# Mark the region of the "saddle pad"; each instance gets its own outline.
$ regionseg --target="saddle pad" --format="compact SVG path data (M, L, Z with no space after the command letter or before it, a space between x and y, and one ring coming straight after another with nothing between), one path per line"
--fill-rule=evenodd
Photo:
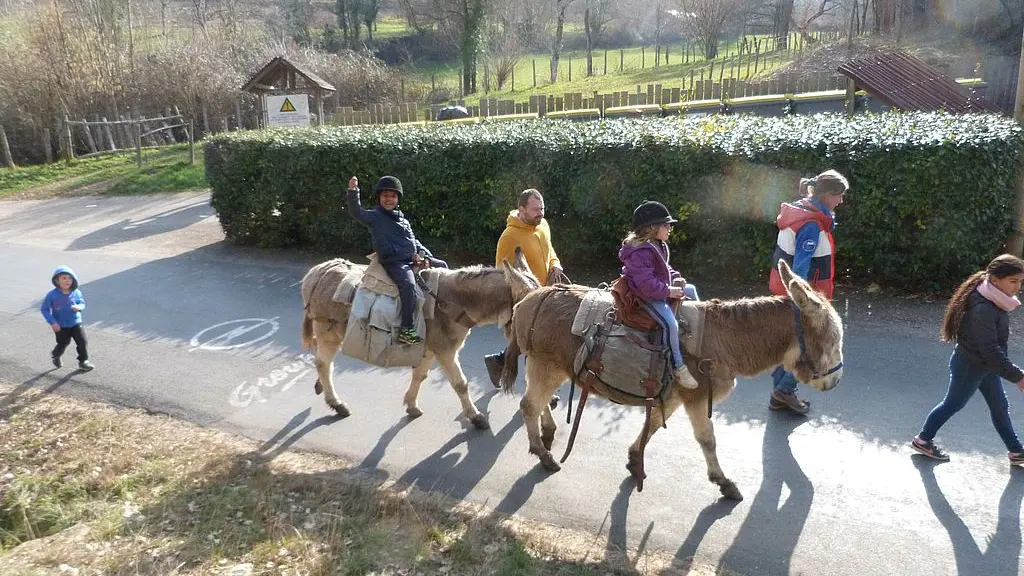
M607 314L612 312L614 302L611 292L594 288L586 293L575 315L571 329L571 334L583 337L590 327L596 324L602 324Z
M684 338L684 353L697 358L703 358L703 340L706 312L705 308L694 302L682 301L679 306L677 313L680 333Z
M332 298L336 302L347 304L352 304L356 290L364 276L364 272L359 272L354 267L349 273L344 276L342 281L336 290Z
M390 277L377 258L376 254L370 254L368 258L370 262L365 271L361 283L361 287L379 294L383 294L395 298L399 297L398 287Z

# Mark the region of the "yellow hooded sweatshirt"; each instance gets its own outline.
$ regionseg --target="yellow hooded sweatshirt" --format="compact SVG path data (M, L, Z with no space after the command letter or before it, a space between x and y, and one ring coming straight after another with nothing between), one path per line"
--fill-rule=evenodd
M499 238L496 253L496 266L500 267L502 260L506 259L511 263L515 262L515 246L521 247L531 272L536 276L542 287L546 282L550 269L556 266L560 267L560 262L551 244L550 230L547 222L544 218L536 227L523 222L518 216L518 210L512 210L507 217L507 226Z

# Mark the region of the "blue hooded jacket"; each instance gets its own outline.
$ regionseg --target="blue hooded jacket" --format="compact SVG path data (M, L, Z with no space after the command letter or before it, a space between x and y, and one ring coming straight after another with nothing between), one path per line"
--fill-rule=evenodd
M367 210L362 208L359 201L359 188L347 190L347 205L352 216L362 223L370 230L373 246L379 260L383 264L395 262L410 263L418 252L427 257L433 257L432 253L415 237L410 224L399 209L389 210L378 204L375 210Z
M73 271L68 266L60 266L53 273L51 280L55 288L47 293L40 307L40 312L49 324L57 323L62 328L70 328L82 323L81 310L85 309L85 302L83 294L78 288L78 280ZM64 294L58 286L57 277L62 274L67 274L73 279L69 294ZM79 310L73 310L71 306L78 306Z

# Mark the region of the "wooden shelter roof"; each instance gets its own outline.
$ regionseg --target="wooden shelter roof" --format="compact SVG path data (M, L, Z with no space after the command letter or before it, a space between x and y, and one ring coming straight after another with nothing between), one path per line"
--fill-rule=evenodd
M901 52L892 52L851 60L839 66L838 71L855 81L857 88L863 88L883 102L893 107L906 110L927 111L944 110L955 113L986 112L999 112L981 96L974 96L969 89L957 83L954 79L931 67L919 59Z
M308 69L293 63L283 57L279 56L273 59L251 77L241 89L246 92L256 93L287 89L301 88L303 86L296 86L294 78L298 77L304 80L306 88L328 92L336 91L335 87Z

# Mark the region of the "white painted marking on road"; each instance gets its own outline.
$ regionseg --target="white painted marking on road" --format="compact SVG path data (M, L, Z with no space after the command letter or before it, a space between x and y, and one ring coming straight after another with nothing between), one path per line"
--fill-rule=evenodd
M242 347L270 338L279 328L278 317L268 319L260 318L245 318L223 322L212 326L201 331L190 339L190 352L201 348L206 350L221 351ZM246 340L239 341L238 339L250 333L261 329L265 330ZM202 338L208 333L215 333L216 335L206 341ZM228 330L229 326L238 324L235 328ZM224 329L222 333L217 333L217 329Z
M260 388L272 389L276 387L293 374L299 373L289 380L280 388L280 392L285 392L313 370L314 355L305 353L297 355L295 361L279 369L272 370L268 376L258 377L252 385L247 379L233 389L229 397L229 405L238 408L246 408L254 402L264 403L268 400Z

